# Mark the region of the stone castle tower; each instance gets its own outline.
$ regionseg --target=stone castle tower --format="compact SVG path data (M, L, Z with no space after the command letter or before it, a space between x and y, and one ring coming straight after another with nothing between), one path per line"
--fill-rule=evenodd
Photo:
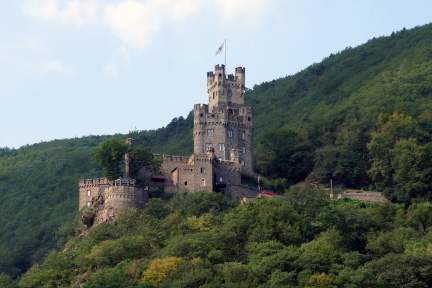
M209 104L205 105L196 104L194 107L194 154L200 154L205 153L210 147L214 148L216 158L220 160L228 160L233 161L234 155L238 157L239 164L242 166L242 173L253 174L253 132L254 128L253 121L254 113L252 108L244 106L245 72L245 68L239 66L235 70L235 75L225 75L225 65L215 65L215 72L207 72L207 88Z
M194 154L188 157L154 154L154 157L162 160L159 172L141 169L135 179L130 179L129 155L125 154L125 177L109 181L105 178L85 179L79 181L79 209L87 206L92 207L98 221L102 222L112 219L120 210L137 209L142 209L148 200L149 192L162 187L166 193L191 193L204 190L222 193L230 199L238 201L246 197L255 197L260 193L259 189L241 185L241 173L253 174L253 148L254 112L252 108L244 106L245 68L239 67L235 69L235 75L225 75L225 65L215 65L215 72L207 72L207 80L208 104L195 104L194 109ZM129 138L125 140L129 145L134 146L134 140Z

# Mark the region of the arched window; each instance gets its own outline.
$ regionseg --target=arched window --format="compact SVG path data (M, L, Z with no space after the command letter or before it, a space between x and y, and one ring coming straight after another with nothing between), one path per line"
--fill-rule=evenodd
M201 179L201 186L205 186L205 179Z

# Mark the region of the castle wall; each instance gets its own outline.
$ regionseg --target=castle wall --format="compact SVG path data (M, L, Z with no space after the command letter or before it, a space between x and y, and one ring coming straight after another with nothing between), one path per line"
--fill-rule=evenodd
M109 186L105 191L105 209L112 208L120 210L127 209L144 209L144 203L148 201L148 196L146 192L145 194L143 189L135 186Z
M207 72L207 86L209 101L208 105L202 105L198 104L194 106L194 154L190 157L154 154L154 157L163 160L159 171L150 171L144 168L139 171L136 179L139 186L124 186L122 180L119 187L103 178L80 180L79 185L79 209L92 204L99 221L107 221L113 218L120 210L129 209L142 209L148 198L148 191L157 189L163 186L167 193L191 193L202 190L211 191L223 191L231 200L238 200L260 194L254 189L241 185L241 173L253 174L253 150L254 110L249 107L244 107L245 69L241 67L235 68L235 74L225 75L225 65L215 65L215 72ZM130 178L129 155L125 154L126 178ZM133 139L129 138L125 141L133 147Z
M346 197L351 199L364 201L367 202L378 203L389 202L389 200L383 196L381 192L373 192L358 190L348 190L344 192L345 193L334 195L333 193L333 199L340 199Z
M163 159L160 169L158 174L163 177L156 178L150 172L145 169L142 169L139 174L140 181L142 179L144 185L150 187L157 187L164 186L167 193L178 193L185 192L189 193L201 190L213 191L215 163L214 155L205 153L207 154L194 154L190 157L185 157L166 155L155 155L155 157Z
M216 113L208 113L208 105L200 105L198 104L194 106L194 153L199 154L205 152L208 146L212 146L215 150L216 158L223 160L232 160L229 151L232 149L239 149L241 153L239 158L241 164L243 164L243 172L249 174L253 174L253 118L254 116L253 109L248 107L242 107L234 112L227 110L220 111Z
M110 186L110 181L109 181L105 178L96 178L92 179L84 179L79 181L79 209L80 211L83 207L88 206L91 204L92 198L95 198L102 194L106 188Z

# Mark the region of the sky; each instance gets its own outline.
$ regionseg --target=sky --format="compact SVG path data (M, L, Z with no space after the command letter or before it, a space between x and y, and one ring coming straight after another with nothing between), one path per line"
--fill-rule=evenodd
M432 1L426 0L246 0L0 0L0 147L18 148L25 145L54 140L92 135L108 135L138 130L149 130L164 127L174 118L181 116L186 117L195 104L207 102L206 72L214 70L214 65L226 63L226 73L234 74L235 67L246 67L246 87L251 88L260 83L294 74L334 53L363 44L374 37L387 36L394 32L432 23ZM219 57L215 57L216 50L226 39L226 50Z

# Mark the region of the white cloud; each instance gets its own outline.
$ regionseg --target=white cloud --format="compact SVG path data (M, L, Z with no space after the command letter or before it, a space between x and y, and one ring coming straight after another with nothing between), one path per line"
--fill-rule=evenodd
M210 11L221 14L218 17L223 25L231 25L234 20L236 25L256 25L267 11L271 1L265 0L114 0L110 1L106 0L26 0L21 6L23 13L35 18L53 20L80 25L93 24L97 23L106 25L109 30L125 44L143 49L150 43L152 39L165 25L174 24L186 21L192 16Z
M64 65L58 61L54 61L52 62L46 62L41 64L40 67L39 71L45 74L50 73L62 74L65 75L73 73L73 70L70 68Z
M167 1L163 0L162 1L152 0L144 3L142 2L131 0L127 0L115 5L107 5L105 8L105 14L106 20L114 34L124 42L142 48L146 46L156 31L160 30L162 23L162 19L166 11L164 7Z
M116 75L118 70L118 68L117 68L120 64L125 65L129 65L131 57L131 54L129 50L126 46L123 45L117 49L110 58L110 60L104 65L103 69L103 73L106 75Z
M73 0L69 1L49 0L26 0L21 6L22 12L35 18L39 18L51 20L56 20L64 22L72 23L76 25L83 25L95 21L97 17L97 13L99 9L99 5L97 0ZM59 2L64 3L62 6Z

